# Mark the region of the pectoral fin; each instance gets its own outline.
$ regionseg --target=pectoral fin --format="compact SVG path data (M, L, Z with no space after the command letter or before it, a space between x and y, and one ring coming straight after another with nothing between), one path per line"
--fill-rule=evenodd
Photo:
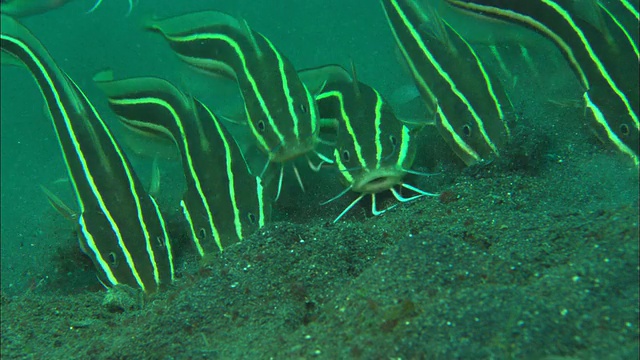
M64 217L72 222L76 222L78 218L78 214L70 208L56 195L42 185L40 185L41 190L42 190L51 206L59 213Z

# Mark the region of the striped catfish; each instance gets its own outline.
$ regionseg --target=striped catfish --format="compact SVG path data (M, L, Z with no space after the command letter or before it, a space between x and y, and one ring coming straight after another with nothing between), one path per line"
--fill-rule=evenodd
M379 215L385 211L376 209L376 194L390 190L396 199L402 202L407 202L424 195L436 195L421 190L403 182L403 178L409 173L421 174L410 170L414 160L416 151L416 143L412 139L412 131L396 117L391 107L377 90L357 80L356 76L350 76L348 72L338 65L328 65L322 67L300 71L300 77L308 84L313 83L322 84L322 91L315 97L322 119L335 119L335 141L333 161L340 175L340 179L347 187L343 192L329 201L334 200L351 190L360 195L334 220L334 224L367 195L371 195L372 203L371 211L375 215ZM418 194L407 198L402 195L394 188L398 186L411 190Z
M98 270L99 278L104 285L126 284L150 293L173 281L174 271L170 239L161 213L155 200L145 192L129 161L100 116L82 91L57 65L37 38L26 28L10 16L2 14L1 48L3 59L26 66L35 79L45 100L79 206L78 231L81 248L93 261Z
M163 135L173 140L180 151L187 187L181 205L195 246L201 256L219 251L249 235L269 221L273 196L263 185L263 181L250 173L237 144L215 115L200 101L183 93L167 81L157 78L137 78L114 80L99 75L94 79L107 96L109 105L127 127L145 133Z
M638 35L638 2L632 3L627 0L598 1L546 0L513 1L501 0L446 0L453 6L475 13L516 23L536 31L549 39L558 47L583 87L583 97L586 113L593 125L593 129L601 140L612 145L632 160L637 167L639 163L639 125L638 116L640 97L638 83L639 68Z
M152 21L147 24L147 29L162 34L173 50L184 61L192 66L214 74L222 74L236 79L245 104L247 122L259 148L268 156L271 162L282 163L307 154L315 149L318 142L318 133L319 129L317 108L309 91L300 80L292 64L268 39L258 32L249 28L246 22L217 11L205 11Z
M399 49L406 61L422 97L433 112L439 132L458 156L468 165L497 156L508 140L509 132L507 125L508 116L512 113L511 105L500 83L490 73L474 50L446 21L442 19L427 7L422 8L413 0L381 0L382 6Z

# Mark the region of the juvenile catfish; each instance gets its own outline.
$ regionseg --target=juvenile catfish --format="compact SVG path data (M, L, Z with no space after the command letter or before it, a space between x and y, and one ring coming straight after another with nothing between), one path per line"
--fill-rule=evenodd
M173 140L180 151L187 189L180 204L194 243L201 256L219 251L251 234L269 221L274 193L265 187L261 179L251 174L235 141L213 113L200 101L183 93L167 81L157 78L147 77L113 80L109 73L100 73L94 79L107 96L109 105L126 127L153 135L159 134Z
M638 82L639 72L638 62L640 54L638 48L638 1L615 0L607 1L585 0L581 1L559 0L539 0L517 1L495 0L446 0L449 4L474 14L511 22L533 30L549 39L560 51L582 86L583 94L584 112L598 138L632 160L636 167L640 165L640 125L639 118L640 98Z
M319 128L317 108L310 92L300 80L296 71L288 59L278 51L272 43L260 33L251 29L245 21L220 12L211 11L184 14L166 19L149 21L145 29L160 33L182 60L194 67L216 75L225 75L236 79L244 102L247 123L259 149L267 155L270 161L281 164L312 152L317 145Z
M150 294L173 281L174 271L171 244L162 215L154 199L147 194L125 155L106 125L80 88L58 67L45 48L32 33L12 17L1 14L1 47L3 63L8 61L26 66L34 78L45 100L53 127L57 136L80 210L77 218L78 232L81 248L93 261L97 269L100 281L107 286L126 284Z
M418 0L381 0L382 6L399 49L407 63L415 82L426 105L433 113L438 130L454 152L468 165L498 156L509 138L508 117L512 113L511 104L499 81L491 74L466 40L461 36L427 4L418 4Z
M371 210L374 215L379 215L387 210L378 210L376 206L376 194L389 190L399 202L407 202L425 195L436 195L421 190L402 181L408 173L423 174L410 170L416 154L416 144L410 129L396 117L391 107L377 90L357 80L353 71L354 77L350 76L348 72L338 65L329 65L301 71L299 76L312 88L320 86L321 90L316 99L323 124L334 128L335 140L333 155L333 162L338 171L340 179L347 187L343 192L328 202L338 198L350 190L360 194L334 221L335 223L367 195L371 195L372 203ZM396 187L404 188L413 191L416 195L406 198L399 193Z

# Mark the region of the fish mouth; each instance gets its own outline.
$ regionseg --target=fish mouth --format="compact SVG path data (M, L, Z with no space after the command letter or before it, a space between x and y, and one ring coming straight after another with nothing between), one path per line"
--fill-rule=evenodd
M388 190L402 183L402 179L406 174L406 172L395 167L386 167L364 172L356 177L355 177L351 188L353 191L367 194L373 194Z

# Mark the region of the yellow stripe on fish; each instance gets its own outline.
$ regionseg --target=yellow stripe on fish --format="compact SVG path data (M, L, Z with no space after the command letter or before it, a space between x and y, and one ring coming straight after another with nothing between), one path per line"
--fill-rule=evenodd
M639 68L638 63L638 3L632 4L625 0L615 0L604 2L594 0L578 2L567 0L539 0L517 1L495 0L446 0L453 6L475 13L516 23L536 31L551 40L560 50L582 85L584 105L596 133L601 140L612 145L632 160L637 167L639 163L639 144L640 138L638 116L640 97L638 83Z
M507 125L508 115L512 113L511 105L500 83L491 75L473 49L449 24L427 8L422 8L413 0L381 0L382 6L397 44L410 69L415 82L428 108L435 109L433 115L440 133L458 156L468 165L497 156L508 140L509 132Z
M78 220L80 243L83 250L93 261L98 270L100 280L107 285L126 284L150 293L173 281L174 271L171 244L164 220L154 199L146 193L124 153L94 107L81 90L56 64L39 40L17 21L2 13L1 49L3 54L23 63L33 75L45 99L80 209Z
M310 92L300 80L290 61L276 49L274 45L263 35L249 28L246 22L217 11L205 11L152 21L147 24L146 29L162 34L173 50L186 63L212 73L230 75L236 78L245 103L245 107L249 127L260 149L268 155L272 162L284 162L306 154L314 149L318 141L318 133L319 127L317 109Z
M403 178L409 173L415 157L416 145L409 128L396 117L391 107L377 90L357 80L355 76L351 77L347 71L335 64L301 71L299 76L307 82L323 83L322 91L315 97L322 119L336 119L335 137L334 162L342 181L348 188L339 197L349 190L359 193L358 198L349 205L334 221L335 223L360 201L365 195L372 195L372 213L377 216L387 210L379 211L376 207L376 194L390 190L399 201L406 202L424 195L436 195L425 192L403 182ZM400 186L409 189L420 194L409 198L402 197L395 187ZM322 79L325 81L317 81L312 79Z
M188 223L192 239L200 255L221 251L230 244L237 242L264 226L270 220L271 204L274 196L259 178L251 174L237 144L215 115L200 101L183 93L167 81L157 78L135 78L120 80L103 80L96 78L97 85L107 94L109 105L124 124L141 132L160 133L171 138L180 150L187 188L181 203L184 216Z

